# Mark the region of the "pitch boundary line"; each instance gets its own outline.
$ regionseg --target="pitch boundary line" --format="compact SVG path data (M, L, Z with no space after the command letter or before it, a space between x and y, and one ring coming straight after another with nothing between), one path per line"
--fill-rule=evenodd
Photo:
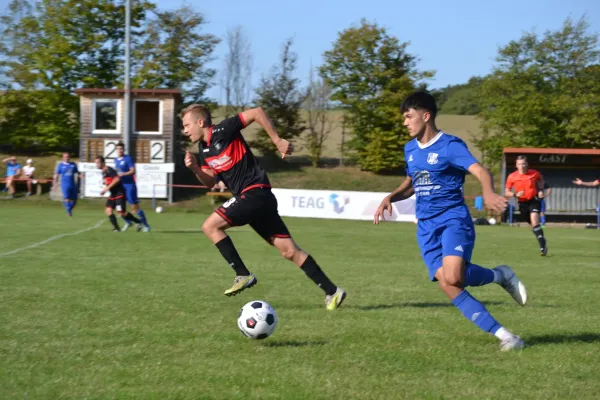
M20 248L4 253L0 253L0 257L15 254L23 251L41 246L45 244L64 237L69 236L76 235L95 229L99 228L106 220L102 220L93 226L74 232L61 234L59 235L53 236L40 242L29 245L25 247Z

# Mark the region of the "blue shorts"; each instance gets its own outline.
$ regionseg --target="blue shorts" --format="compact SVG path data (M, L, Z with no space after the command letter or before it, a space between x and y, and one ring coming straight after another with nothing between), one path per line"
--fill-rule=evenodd
M78 192L77 187L69 186L67 187L61 187L63 195L63 200L69 200L76 201L78 196Z
M541 199L540 202L541 207L540 208L540 212L543 213L545 212L546 208L545 199Z
M132 204L138 204L139 202L137 191L137 187L135 183L131 184L123 184L123 186L127 203Z
M435 281L435 275L437 271L443 264L443 257L448 256L458 256L463 258L466 262L470 262L475 242L475 229L470 215L467 210L464 216L465 212L457 212L459 213L448 212L430 219L418 219L417 239L424 262L428 270L430 280Z

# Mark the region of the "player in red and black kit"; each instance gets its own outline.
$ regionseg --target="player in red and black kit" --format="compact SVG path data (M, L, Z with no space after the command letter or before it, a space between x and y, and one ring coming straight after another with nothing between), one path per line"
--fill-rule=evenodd
M102 171L103 182L105 186L99 194L103 195L107 192L110 192L106 204L105 212L113 226L113 232L121 232L115 216L112 209L116 209L120 216L127 221L137 224L138 228L138 232L141 229L140 220L135 217L130 213L126 211L126 202L124 189L116 170L106 165L104 157L100 156L95 159L96 167Z
M277 201L271 190L270 184L265 171L261 167L241 134L241 130L255 121L264 128L283 157L292 153L293 147L286 139L281 139L267 116L261 108L250 109L213 126L210 111L204 106L195 104L184 109L181 114L184 132L194 143L199 142L202 162L199 164L195 156L187 151L185 158L185 165L192 170L204 185L212 187L217 173L234 196L215 211L204 223L202 229L236 273L233 286L223 293L229 297L257 284L257 278L247 270L225 229L234 226L249 225L264 239L279 250L282 256L298 265L326 294L325 302L327 310L333 310L339 307L346 296L346 292L331 282L312 257L297 246L277 211Z

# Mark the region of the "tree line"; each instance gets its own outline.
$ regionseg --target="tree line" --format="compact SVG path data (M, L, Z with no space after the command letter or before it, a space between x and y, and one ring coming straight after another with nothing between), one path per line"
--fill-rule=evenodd
M278 63L261 79L257 88L251 88L252 64L251 42L241 26L232 28L224 39L227 51L219 71L208 66L221 39L203 31L206 21L203 15L186 6L170 11L161 10L149 0L135 0L132 9L132 35L131 80L133 88L177 88L182 90L185 104L196 102L216 104L205 96L211 85L218 84L224 95L223 113L229 116L249 106L262 106L285 139L301 139L314 165L319 165L325 140L339 122L330 111L334 109L342 110L344 128L351 132L345 148L362 169L379 173L397 170L403 166L403 146L409 140L399 109L402 100L413 90L428 90L436 71L420 70L418 56L408 51L409 42L398 39L377 23L362 20L339 33L331 48L324 53L321 66L310 69L307 87L302 87L297 70L297 55L293 50L293 40L287 38L283 43ZM1 36L0 53L0 143L10 143L16 150L37 146L44 150L52 150L79 141L79 102L73 91L82 87L123 88L125 25L125 0L12 0L0 21ZM538 34L529 32L499 48L495 63L489 75L471 78L468 82L431 91L438 101L441 113L476 115L480 119L482 131L475 141L489 165L499 161L504 146L600 148L600 54L597 34L591 33L587 21L566 19L559 29ZM260 132L251 144L266 157L276 157L265 132Z

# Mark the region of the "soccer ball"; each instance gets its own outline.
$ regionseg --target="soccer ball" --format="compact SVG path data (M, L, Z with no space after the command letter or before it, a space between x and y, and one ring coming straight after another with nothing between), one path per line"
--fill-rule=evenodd
M277 323L277 317L275 311L266 301L254 300L244 305L241 309L238 318L238 326L241 332L250 339L264 339L272 335L275 330Z
M155 208L156 213L162 213L163 209L162 207L156 207L156 210Z
M489 218L488 223L489 221L490 225L495 225L497 221L496 220L496 219L492 217L493 218Z

